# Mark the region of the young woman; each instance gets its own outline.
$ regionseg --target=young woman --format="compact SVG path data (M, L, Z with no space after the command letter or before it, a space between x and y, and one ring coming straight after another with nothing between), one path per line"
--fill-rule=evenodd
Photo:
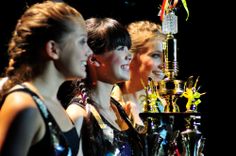
M139 118L139 113L143 112L144 110L143 96L147 96L144 88L148 86L149 80L151 79L156 83L164 78L164 74L162 70L163 60L163 54L162 49L163 51L162 43L166 36L161 33L161 26L155 23L148 21L137 21L128 25L128 30L131 36L132 45L131 50L133 57L130 64L130 79L115 86L112 92L112 97L113 97L122 104L128 114L129 114L135 128L141 133L145 131L144 124L140 117ZM162 107L160 110L162 110L165 104L164 100L160 98Z
M59 86L63 81L70 79L85 78L86 74L85 67L88 56L92 53L87 44L87 33L84 20L80 13L73 8L64 3L47 1L42 3L38 3L28 8L18 21L16 27L9 45L9 53L10 57L9 66L6 72L7 80L4 84L1 93L0 130L0 156L14 156L18 155L23 156L29 155L35 156L39 155L50 156L62 156L77 155L79 146L79 138L72 122L64 109L56 98L56 94Z
M82 147L83 155L90 156L113 155L120 155L137 156L142 155L140 139L133 127L124 111L119 103L113 99L110 98L110 94L114 84L120 82L122 82L129 79L129 64L131 59L131 55L128 49L130 48L131 40L128 31L119 23L115 20L110 18L93 18L86 20L86 24L88 33L88 43L94 53L88 61L88 71L89 73L87 79L81 82L77 82L76 90L76 96L71 101L67 111L75 123L77 123L78 130L81 129ZM83 118L84 120L83 125L81 125Z

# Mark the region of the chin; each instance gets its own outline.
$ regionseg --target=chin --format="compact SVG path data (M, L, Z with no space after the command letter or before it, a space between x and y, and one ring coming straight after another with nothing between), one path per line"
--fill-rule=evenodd
M130 78L129 74L128 76L124 76L123 75L122 80L126 81L130 79Z
M79 77L78 75L78 78L84 79L88 76L87 75L85 72L83 75L82 73Z
M82 79L86 78L87 75L85 71L84 73L78 73L75 75L68 78L66 79L69 80Z
M161 81L161 79L162 81L164 77L155 77L151 79L157 82Z
M128 76L121 76L120 79L120 81L127 81L131 78Z

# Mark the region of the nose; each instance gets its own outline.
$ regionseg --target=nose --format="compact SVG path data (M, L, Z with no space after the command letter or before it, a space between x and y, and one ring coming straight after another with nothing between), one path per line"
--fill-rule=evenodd
M161 58L161 62L158 66L158 68L162 70L163 71L165 67L164 68L165 64L164 55L162 52Z
M162 70L164 70L164 63L162 63L158 65L158 68Z
M87 46L87 50L86 55L88 57L93 54L93 52L89 46Z
M131 61L132 57L131 54L128 54L125 58L125 60Z

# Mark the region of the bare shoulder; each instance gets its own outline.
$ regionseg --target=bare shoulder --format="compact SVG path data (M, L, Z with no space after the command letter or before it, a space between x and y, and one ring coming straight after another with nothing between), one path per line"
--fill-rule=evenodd
M85 109L80 106L79 106L76 104L72 104L74 103L70 104L66 110L66 111L70 117L74 122L80 118L88 116L87 115L87 113Z
M33 121L32 125L33 124L39 123L34 121L39 120L40 116L41 116L34 101L31 96L31 95L28 94L23 92L14 92L10 94L6 97L6 98L1 109L1 114L0 118L4 119L5 120L10 120L4 122L10 122L20 118L22 123L26 123L28 124L32 121ZM29 125L28 127L30 127Z
M4 136L1 140L0 138L0 143L1 145L4 139L12 142L8 143L9 144L14 145L23 149L27 149L33 143L37 142L43 135L43 133L39 133L41 134L40 136L36 135L39 131L43 124L43 121L38 109L32 98L29 94L22 92L13 92L7 96L1 109L0 118L0 123L1 135ZM23 139L25 143L22 142Z
M35 108L37 107L33 99L30 94L23 92L17 91L15 92L14 92L8 95L5 100L3 104L3 108L1 109L8 109L6 108L10 109L13 109L17 111L20 111L26 108Z

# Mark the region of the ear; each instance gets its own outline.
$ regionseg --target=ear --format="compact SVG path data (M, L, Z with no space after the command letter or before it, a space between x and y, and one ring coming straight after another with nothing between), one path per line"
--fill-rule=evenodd
M46 45L46 53L50 59L57 60L59 57L60 52L59 54L60 49L59 46L55 41L51 40L47 42Z
M90 55L89 62L90 64L94 66L99 67L101 63L100 62L97 56L95 55Z

